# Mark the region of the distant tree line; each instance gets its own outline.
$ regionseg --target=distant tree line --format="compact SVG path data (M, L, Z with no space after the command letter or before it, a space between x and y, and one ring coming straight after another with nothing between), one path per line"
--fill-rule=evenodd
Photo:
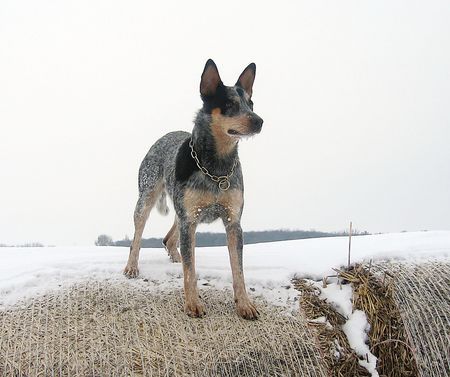
M303 239L327 237L347 236L348 232L344 231L340 232L322 232L314 230L305 231L303 230L268 230L266 231L252 231L244 232L244 243L249 244L273 242L279 241ZM225 233L214 233L206 232L206 233L196 233L196 245L200 247L221 246L227 245ZM103 234L98 236L95 242L95 246L116 246L129 247L132 241L126 236L123 240L114 241L109 235ZM157 248L162 247L162 238L143 238L141 242L141 247L148 248ZM371 234L366 231L357 231L353 230L352 236Z
M0 243L0 247L44 247L44 245L40 243L36 242L32 242L28 243L15 245L10 245L2 243Z

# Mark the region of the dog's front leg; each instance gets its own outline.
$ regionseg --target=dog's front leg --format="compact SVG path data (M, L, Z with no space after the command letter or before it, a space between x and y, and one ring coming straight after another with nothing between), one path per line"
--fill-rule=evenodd
M185 308L185 313L192 317L201 317L205 314L203 305L200 303L197 288L197 281L195 269L195 237L196 223L180 219L180 248L183 268L184 278Z
M231 267L232 271L234 295L238 314L245 319L257 319L259 313L254 305L249 298L246 291L243 270L243 236L241 227L239 223L226 225L226 230Z

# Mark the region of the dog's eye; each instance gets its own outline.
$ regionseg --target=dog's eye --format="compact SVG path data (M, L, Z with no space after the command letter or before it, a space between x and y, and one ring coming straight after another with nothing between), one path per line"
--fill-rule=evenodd
M239 110L239 104L238 104L234 102L227 102L225 106L228 111L232 111L235 112Z
M251 109L252 111L253 109L253 103L250 99L249 102L249 106Z

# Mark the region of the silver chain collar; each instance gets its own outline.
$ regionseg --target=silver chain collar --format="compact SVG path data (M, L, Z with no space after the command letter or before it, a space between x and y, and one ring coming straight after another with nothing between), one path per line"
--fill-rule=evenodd
M229 189L230 183L229 179L233 174L235 168L237 164L237 157L234 161L231 171L227 175L219 176L212 174L204 167L200 163L197 154L194 149L193 141L191 137L189 144L191 151L191 155L195 162L197 166L203 174L209 177L214 182L218 183L220 190L225 191Z

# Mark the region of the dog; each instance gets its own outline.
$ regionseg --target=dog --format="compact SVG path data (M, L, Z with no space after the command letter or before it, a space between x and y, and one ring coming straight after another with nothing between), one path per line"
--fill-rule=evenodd
M138 276L138 261L142 234L151 209L155 206L163 215L168 213L166 198L167 193L172 200L176 214L173 225L163 240L163 244L173 262L182 262L184 277L185 313L192 317L202 317L205 313L204 307L199 299L195 267L195 236L196 228L199 223L209 223L220 218L225 226L233 280L234 297L238 314L243 318L252 320L257 318L259 314L246 292L243 269L243 236L240 221L243 209L243 177L238 155L239 139L260 133L264 120L253 111L252 90L257 66L253 62L245 68L234 86L225 86L222 82L216 64L210 58L206 63L201 77L200 92L203 105L195 117L192 134L182 131L170 132L161 138L152 146L142 162L139 171L139 195L134 214L135 232L124 274L131 279ZM177 250L178 242L181 254Z

